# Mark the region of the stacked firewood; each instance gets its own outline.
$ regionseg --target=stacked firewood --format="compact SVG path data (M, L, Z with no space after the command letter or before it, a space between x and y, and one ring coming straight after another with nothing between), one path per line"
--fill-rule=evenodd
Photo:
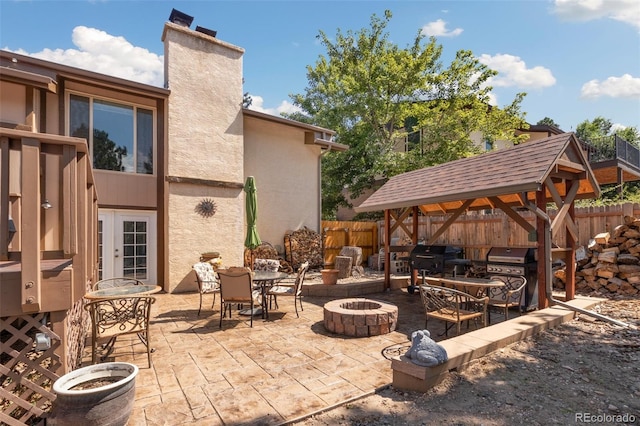
M625 216L623 224L616 227L612 235L608 232L599 234L592 239L587 247L581 247L576 250L576 291L583 293L616 294L630 296L640 294L640 219L630 216ZM563 266L554 272L554 287L564 288L566 271Z
M323 267L324 263L322 247L322 238L321 234L305 227L295 231L287 231L284 236L285 256L287 260L296 270L302 262L308 261L311 269L319 268Z
M253 250L245 249L244 256L244 266L250 266L255 259L271 259L278 260L280 263L279 271L282 272L291 273L295 271L288 262L279 255L275 247L267 242L262 242L261 245L254 249Z

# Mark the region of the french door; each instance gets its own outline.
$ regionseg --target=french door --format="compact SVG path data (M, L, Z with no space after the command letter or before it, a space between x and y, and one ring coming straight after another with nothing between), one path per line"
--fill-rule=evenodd
M156 216L156 212L140 211L131 211L100 209L98 217L99 247L99 268L98 279L104 279L114 277L128 277L138 279L148 284L157 284Z

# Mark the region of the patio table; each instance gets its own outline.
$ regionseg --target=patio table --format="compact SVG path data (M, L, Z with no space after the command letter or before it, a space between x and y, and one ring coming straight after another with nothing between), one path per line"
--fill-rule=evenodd
M267 289L272 286L277 282L288 277L288 274L283 272L261 271L252 271L252 281L256 287L260 290L261 300L261 308L247 309L238 312L242 315L260 315L264 318L268 317L268 312L267 308L268 306L266 294Z
M158 293L162 288L156 285L127 285L129 286L114 287L97 290L93 290L86 293L84 296L87 299L93 300L113 298L118 298L130 296L138 296Z

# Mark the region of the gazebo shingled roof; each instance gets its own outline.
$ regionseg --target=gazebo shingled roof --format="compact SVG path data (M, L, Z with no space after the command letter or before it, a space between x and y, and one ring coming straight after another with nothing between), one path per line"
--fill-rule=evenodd
M380 188L359 206L354 209L359 212L392 209L414 206L419 206L424 214L446 214L459 208L464 200L475 199L468 210L492 209L496 206L486 197L497 197L510 206L522 205L519 195L524 192L529 193L529 199L533 200L533 192L540 191L547 177L551 177L556 182L568 177L580 178L580 187L575 198L593 198L599 195L600 190L576 137L573 133L564 133L532 142L528 142L509 148L490 152L406 173L392 177ZM556 185L560 195L565 196L565 185ZM553 201L551 194L546 190L546 197L549 202Z

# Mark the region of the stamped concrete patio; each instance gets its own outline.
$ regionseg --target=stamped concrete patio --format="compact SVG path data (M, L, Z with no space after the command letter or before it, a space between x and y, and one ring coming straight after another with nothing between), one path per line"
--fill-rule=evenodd
M197 316L199 294L158 294L152 310L151 341L155 351L152 356L153 366L147 369L145 349L137 338L119 341L111 360L132 362L141 368L136 383L136 399L129 425L171 425L186 424L221 425L273 425L289 423L310 415L367 395L392 383L391 356L394 348L409 346L408 337L413 331L424 328L423 308L418 294L408 294L405 288L387 292L363 295L363 297L396 305L399 310L397 329L391 333L369 337L349 337L331 334L325 330L323 323L323 305L336 297L309 296L304 298L304 309L296 319L291 298L281 298L278 310L272 310L268 321L255 316L253 328L249 328L249 318L238 315L223 320L223 329L219 328L219 300L211 310L211 294L206 297L201 315ZM439 322L431 321L428 328L437 341L445 338L437 336L443 329ZM500 315L493 313L492 324L501 321ZM85 360L90 361L90 355L85 349Z

